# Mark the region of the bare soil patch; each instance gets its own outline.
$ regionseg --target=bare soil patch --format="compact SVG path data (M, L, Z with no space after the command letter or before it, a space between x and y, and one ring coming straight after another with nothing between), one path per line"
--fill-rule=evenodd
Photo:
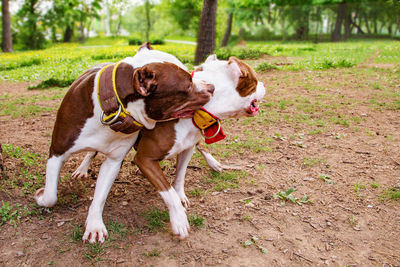
M92 164L89 179L71 179L70 175L80 163L83 155L75 155L64 165L59 186L59 202L53 209L41 209L41 214L24 217L16 228L7 224L0 226L0 266L42 266L47 265L66 266L325 266L400 266L400 202L385 197L389 189L400 188L400 111L397 106L400 78L385 66L380 72L366 68L356 68L309 72L292 72L274 71L259 75L268 91L261 106L262 112L257 118L225 121L224 130L228 137L223 143L210 147L211 152L225 164L241 166L246 175L240 179L237 188L216 189L214 182L209 182L210 171L198 154L193 157L186 177L186 191L192 204L187 213L205 217L205 226L193 229L188 240L178 241L170 232L169 225L163 230L153 232L148 229L144 212L155 207L165 210L162 200L149 183L132 163L134 151L128 155L106 203L104 214L104 222L116 221L125 225L127 230L125 238L115 235L101 248L94 248L72 238L75 229L85 221L102 157L97 157ZM32 168L43 174L56 111L51 111L35 116L20 117L4 116L0 117L0 143L17 145L40 156L40 163ZM14 204L29 205L35 203L31 195L21 195L23 185L0 187L0 199ZM46 91L26 91L25 83L2 83L0 87L0 96L6 93L15 97L50 93ZM292 194L299 199L307 195L310 202L302 205L273 198L274 194L292 187L297 190ZM3 153L4 164L8 180L19 174L20 167L15 159ZM175 172L174 163L163 163L164 171L172 181ZM39 105L57 107L62 99L48 99ZM200 194L188 194L197 188Z

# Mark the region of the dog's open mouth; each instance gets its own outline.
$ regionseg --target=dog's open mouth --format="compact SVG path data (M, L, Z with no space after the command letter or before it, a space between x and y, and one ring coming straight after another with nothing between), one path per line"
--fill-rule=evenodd
M182 109L182 110L175 112L173 115L174 118L189 118L193 117L194 113L195 112L191 109Z
M256 103L257 101L257 99L254 99L251 103L250 105L246 111L247 115L251 117L254 116L256 116L258 114L259 108Z

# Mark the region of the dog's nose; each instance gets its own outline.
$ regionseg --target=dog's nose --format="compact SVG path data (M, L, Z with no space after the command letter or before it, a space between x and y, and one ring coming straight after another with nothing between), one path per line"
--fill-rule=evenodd
M215 89L214 85L210 84L207 84L207 91L211 94L213 94L215 90Z

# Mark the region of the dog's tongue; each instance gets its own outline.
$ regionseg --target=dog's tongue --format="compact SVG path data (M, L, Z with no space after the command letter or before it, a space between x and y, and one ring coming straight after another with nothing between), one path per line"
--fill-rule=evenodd
M249 107L249 111L253 114L257 114L259 110L258 106L252 105Z
M256 100L254 100L251 104L247 110L247 112L250 116L254 116L258 114L259 108L256 103Z

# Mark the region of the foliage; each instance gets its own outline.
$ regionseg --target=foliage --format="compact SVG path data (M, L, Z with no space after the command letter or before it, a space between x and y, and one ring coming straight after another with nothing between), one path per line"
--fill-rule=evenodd
M18 203L15 208L15 209L11 206L9 202L4 202L3 200L1 201L2 205L0 209L0 217L1 215L0 226L1 226L6 223L9 223L10 225L14 225L15 228L18 222L19 223L21 216L19 209L20 211L20 206Z
M89 2L84 0L54 0L52 5L45 15L45 24L51 29L52 39L55 43L57 40L57 29L61 29L64 35L63 38L63 42L69 42L71 39L76 26L74 25L79 25L79 29L81 33L80 39L83 40L84 38L83 34L86 24L90 24L92 18L97 18L98 20L99 16L98 13L101 8L101 0L93 0ZM79 21L79 24L75 23Z
M228 47L221 47L223 48L218 48L215 50L215 54L216 54L218 59L229 59L229 57L234 56L238 57L240 59L256 59L260 57L264 53L258 49L252 48L246 48L232 47L234 48Z
M20 10L18 11L17 16L22 22L18 25L18 40L21 45L22 49L41 49L45 47L46 41L44 34L44 30L41 25L43 20L43 18L38 9L39 0L25 0Z
M257 247L263 254L267 254L268 252L268 250L264 247L259 244L259 238L256 236L251 236L251 239L249 239L243 242L243 246L246 248L247 247L249 247L253 245Z
M400 190L396 188L392 188L387 190L386 191L381 197L381 199L387 199L400 201Z
M195 0L164 0L164 5L167 6L167 12L179 26L183 31L189 30L193 30L197 33L201 10L201 1Z
M255 70L258 72L264 72L269 70L278 69L278 67L274 65L272 65L267 62L263 62L261 63L255 67Z
M138 37L134 36L130 37L128 40L128 44L131 45L139 45L143 44L143 40Z
M292 187L288 189L289 190L279 192L273 195L274 199L282 199L284 204L287 201L291 201L292 203L296 203L300 205L305 204L309 202L308 196L306 195L305 195L300 199L296 198L292 193L293 193L297 190L296 189Z
M205 218L204 218L201 216L194 214L193 215L189 215L188 219L190 226L199 227L203 227L204 225Z
M0 54L0 79L19 81L42 81L35 87L42 88L49 86L68 86L81 74L89 68L97 64L105 62L115 62L124 58L135 55L138 46L129 46L123 43L128 39L108 38L103 39L96 38L92 41L88 40L89 45L97 42L103 45L99 47L86 46L75 43L55 45L45 50L10 53ZM216 50L219 59L228 59L231 55L240 58L258 58L265 54L271 55L268 59L268 63L258 61L261 66L256 68L259 72L275 66L280 70L319 70L348 67L361 63L372 56L376 55L374 62L385 63L394 63L400 61L400 49L397 42L377 40L365 42L357 40L345 43L337 43L333 44L325 43L316 44L300 42L281 43L273 42L248 42L246 47L225 48ZM195 46L191 45L168 43L164 45L157 45L153 48L175 55L185 64L193 64ZM287 63L281 64L281 57L286 57L291 60ZM396 104L393 109L400 106ZM0 109L0 114L5 111Z

